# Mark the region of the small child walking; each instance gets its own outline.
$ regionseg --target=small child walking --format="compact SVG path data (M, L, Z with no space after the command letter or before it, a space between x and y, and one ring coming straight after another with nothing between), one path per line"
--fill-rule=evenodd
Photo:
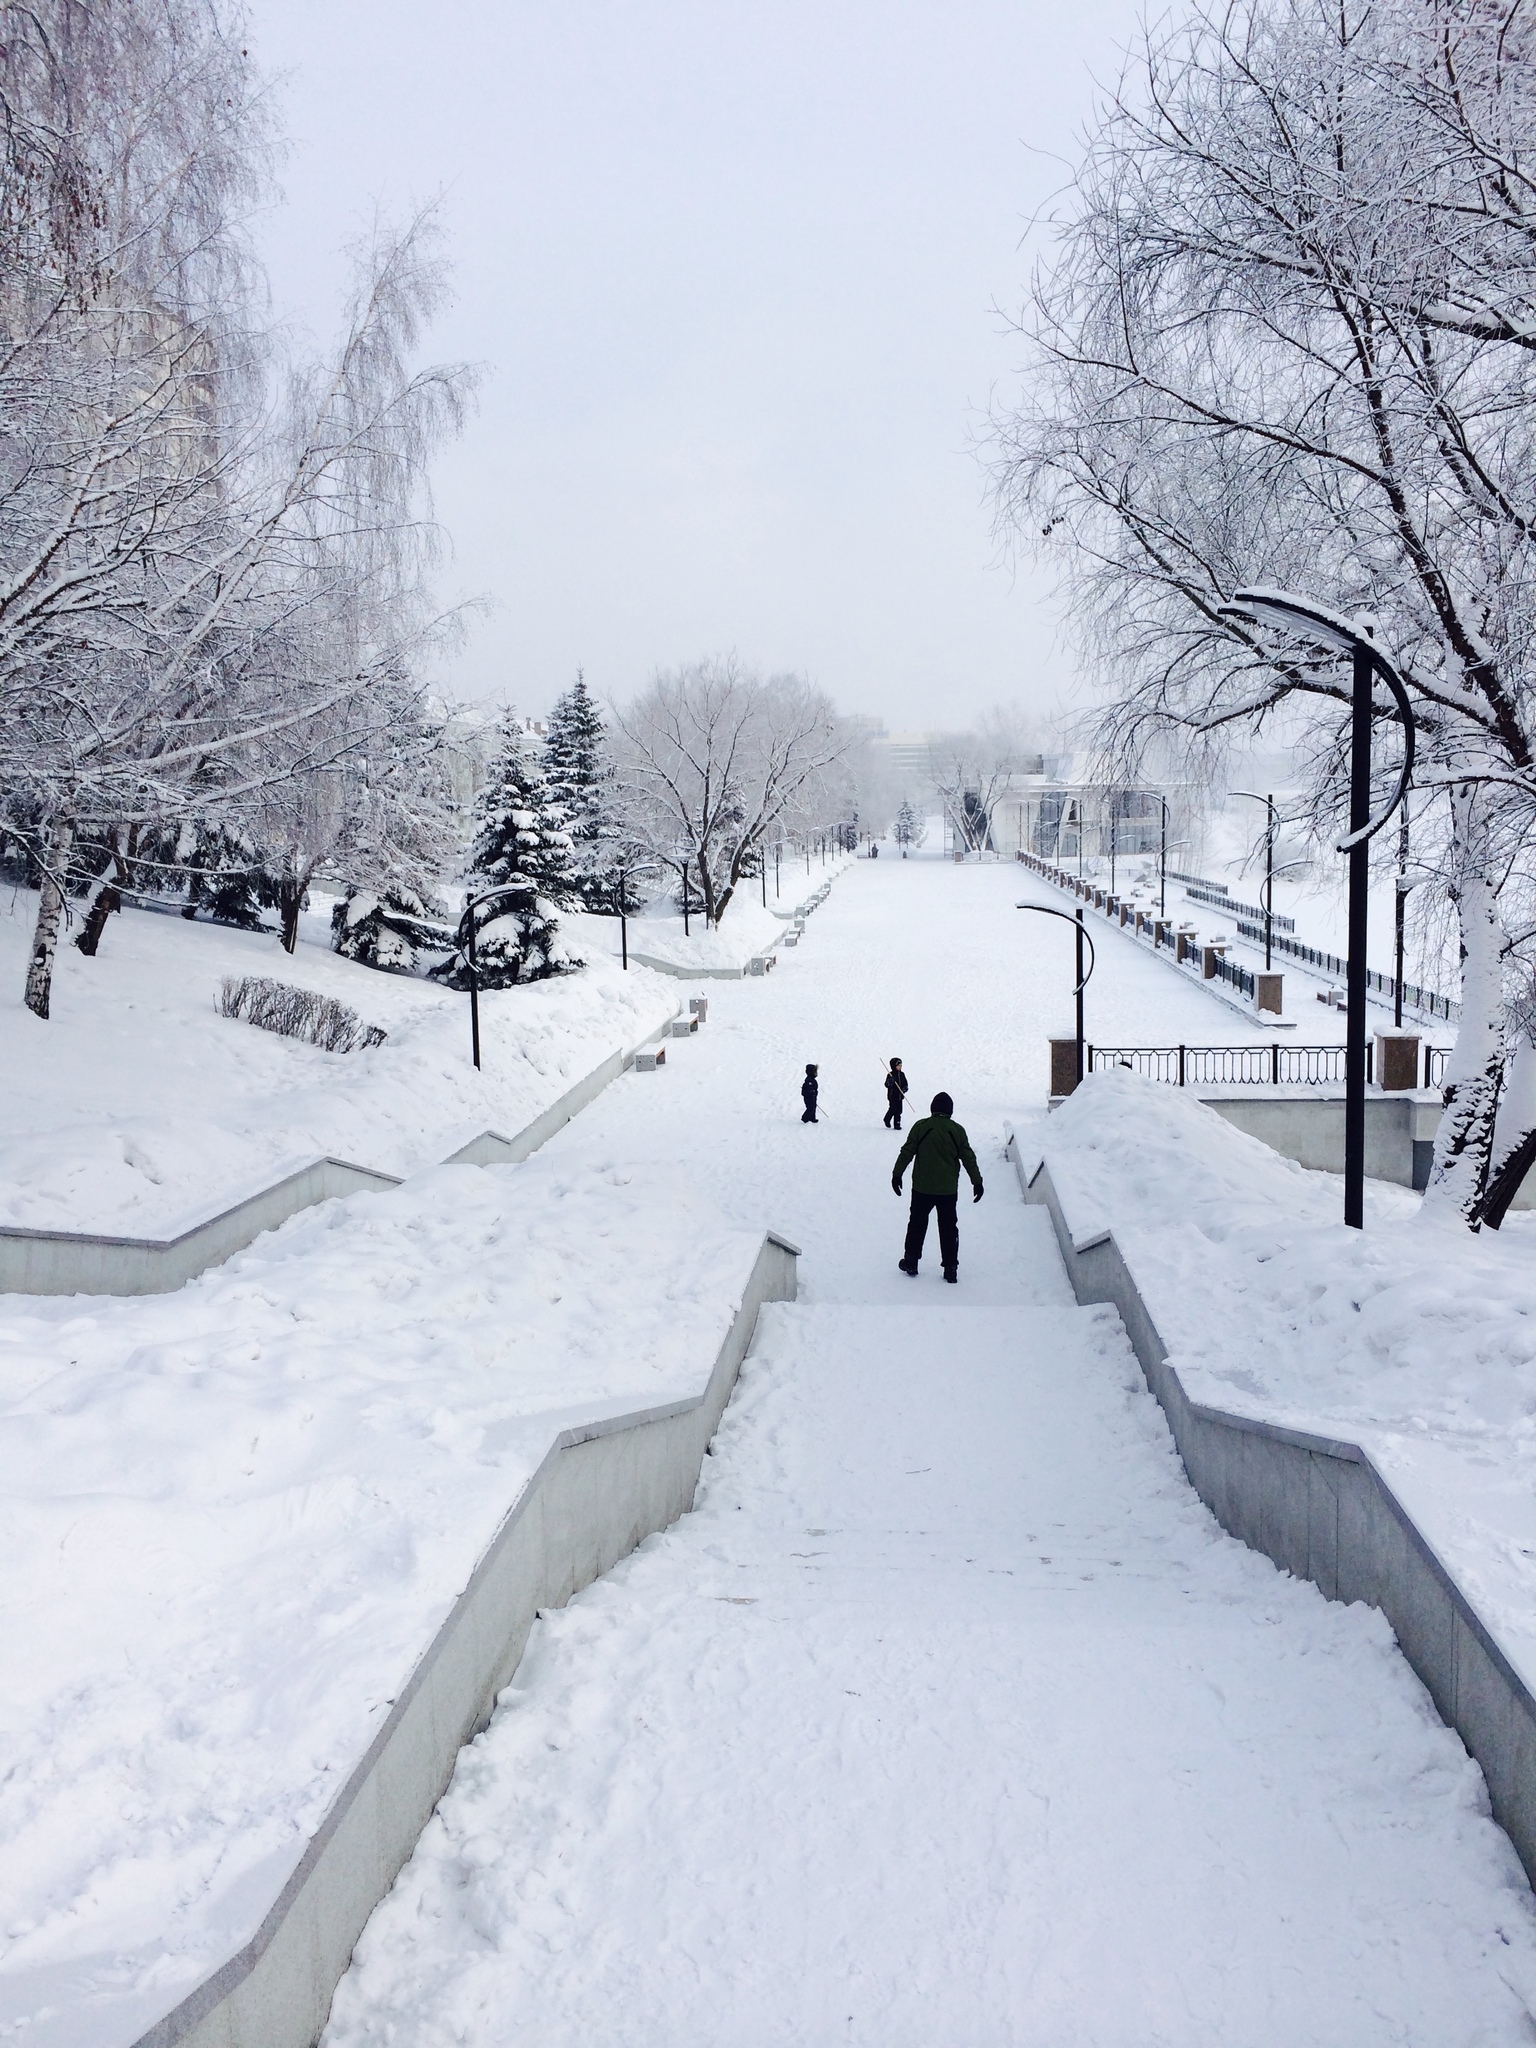
M801 1089L804 1111L801 1121L805 1123L817 1123L818 1079L818 1066L808 1063L805 1069L805 1078Z
M903 1101L909 1085L900 1057L889 1060L889 1069L885 1078L885 1088L888 1106L884 1121L884 1126L899 1131L902 1126Z

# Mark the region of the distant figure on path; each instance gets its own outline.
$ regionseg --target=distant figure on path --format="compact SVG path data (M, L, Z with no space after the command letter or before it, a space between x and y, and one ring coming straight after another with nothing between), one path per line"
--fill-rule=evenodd
M902 1124L903 1102L909 1086L900 1058L892 1058L889 1062L889 1070L885 1078L885 1088L888 1106L884 1121L885 1127L900 1131Z
M804 1109L801 1121L805 1123L815 1123L819 1121L817 1114L818 1088L818 1069L816 1065L808 1063L805 1070L805 1077L801 1091Z
M974 1190L973 1201L980 1202L984 1193L981 1174L965 1130L953 1120L953 1101L942 1091L932 1099L932 1114L912 1127L893 1170L892 1185L898 1197L902 1191L902 1177L908 1161L913 1163L911 1206L903 1256L898 1268L916 1278L930 1212L935 1210L945 1282L957 1282L958 1252L957 1198L959 1169L963 1165Z

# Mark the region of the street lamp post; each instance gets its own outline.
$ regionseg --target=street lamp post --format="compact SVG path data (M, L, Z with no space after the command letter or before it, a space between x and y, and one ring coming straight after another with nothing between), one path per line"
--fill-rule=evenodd
M1265 945L1265 972L1272 970L1272 892L1274 873L1275 805L1273 794L1262 795L1244 790L1233 790L1232 794L1264 803L1266 807L1266 873L1264 891Z
M1082 908L1076 911L1075 916L1048 906L1020 902L1016 908L1056 917L1072 925L1075 933L1075 989L1076 1082L1081 1086L1085 1069L1084 991L1093 971L1096 957L1092 939L1086 928ZM1084 943L1089 951L1086 974L1084 970Z
M1232 602L1218 609L1249 626L1277 630L1352 658L1349 832L1336 848L1348 858L1348 953L1346 987L1345 1225L1362 1229L1365 1138L1365 1092L1369 842L1402 804L1413 768L1415 725L1406 686L1394 665L1373 642L1368 628L1309 599L1283 590L1253 588L1236 591ZM1396 789L1383 810L1373 817L1370 808L1373 679L1379 675L1395 699L1404 730L1404 758Z
M467 897L456 935L456 943L465 962L469 983L473 1066L479 1071L481 1064L481 1054L478 1006L478 973L475 944L477 929L475 913L482 904L507 896L529 897L533 893L530 884L502 885Z

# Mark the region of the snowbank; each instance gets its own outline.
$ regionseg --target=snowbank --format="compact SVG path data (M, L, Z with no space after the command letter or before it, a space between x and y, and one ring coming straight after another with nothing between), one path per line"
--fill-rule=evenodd
M849 857L823 866L814 860L809 878L792 866L782 874L781 892L776 903L771 884L766 908L757 893L735 895L719 927L711 930L699 916L690 918L690 932L685 936L681 914L668 903L655 903L647 913L629 922L629 943L632 955L646 957L683 969L714 970L744 968L748 961L782 942L789 916L849 864Z
M10 1485L3 1513L6 1641L27 1651L0 1662L0 1719L7 1764L0 1800L0 2036L89 2048L127 2042L251 1934L530 1473L566 1424L700 1392L759 1246L692 1195L687 1177L541 1156L516 1169L435 1168L392 1193L314 1209L176 1295L121 1302L9 1301L0 1324L0 1429Z
M1214 1407L1363 1444L1472 1601L1528 1685L1536 1686L1536 1286L1532 1223L1522 1216L1479 1238L1425 1215L1418 1197L1383 1183L1367 1183L1367 1229L1343 1228L1340 1180L1288 1163L1187 1096L1122 1072L1098 1073L1054 1115L1020 1135L1021 1150L1042 1155L1080 1233L1085 1221L1112 1230L1189 1395Z
M27 1083L0 1096L0 1224L166 1236L323 1153L400 1175L436 1162L481 1129L518 1131L614 1050L638 1043L676 1008L676 985L638 968L625 975L607 954L605 919L565 919L589 966L579 974L482 996L482 1071L471 1066L467 999L417 979L378 973L306 943L290 959L274 938L130 910L111 920L97 959L61 947L50 1021L41 1023L20 1002L23 968L35 899L18 893L0 917L0 1065ZM334 1054L217 1015L216 1000L224 975L265 974L337 997L389 1034L384 1045L368 1051Z

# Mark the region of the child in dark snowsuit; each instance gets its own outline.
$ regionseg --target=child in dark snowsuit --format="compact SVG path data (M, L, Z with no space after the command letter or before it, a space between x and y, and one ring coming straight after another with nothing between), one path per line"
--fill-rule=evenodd
M900 1058L892 1058L889 1063L889 1070L885 1078L885 1088L888 1106L884 1121L885 1127L900 1130L902 1125L903 1099L909 1087Z
M804 1104L803 1123L815 1123L819 1121L817 1114L818 1086L818 1067L813 1064L807 1064L801 1091Z

